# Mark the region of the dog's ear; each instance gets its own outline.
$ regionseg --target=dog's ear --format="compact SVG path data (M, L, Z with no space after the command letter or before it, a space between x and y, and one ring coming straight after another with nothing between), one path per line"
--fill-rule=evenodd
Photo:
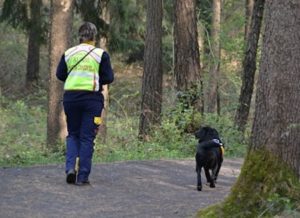
M199 130L194 133L195 137L195 138L199 139L201 135L201 130Z
M212 129L212 134L215 138L219 139L219 134L217 130L213 128Z
M198 131L194 132L196 133L194 134L197 139L203 139L205 136L206 135L206 131L207 131L205 127L200 128Z

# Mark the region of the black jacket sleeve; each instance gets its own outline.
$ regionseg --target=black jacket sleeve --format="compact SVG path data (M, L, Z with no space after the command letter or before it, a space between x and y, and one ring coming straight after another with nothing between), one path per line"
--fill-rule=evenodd
M114 79L114 74L111 65L110 58L107 52L104 52L102 55L102 59L100 65L99 74L100 80L100 84L103 85L112 83Z
M64 55L63 54L58 65L56 73L56 77L60 80L64 82L67 78L68 74L67 70L67 66L66 64Z

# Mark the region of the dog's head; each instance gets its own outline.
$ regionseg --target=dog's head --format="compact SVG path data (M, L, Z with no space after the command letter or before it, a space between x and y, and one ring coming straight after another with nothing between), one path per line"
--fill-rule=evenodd
M200 142L206 141L214 139L219 139L220 141L219 135L216 129L212 128L208 126L204 126L206 127L202 127L197 131L195 132L195 136L199 141Z

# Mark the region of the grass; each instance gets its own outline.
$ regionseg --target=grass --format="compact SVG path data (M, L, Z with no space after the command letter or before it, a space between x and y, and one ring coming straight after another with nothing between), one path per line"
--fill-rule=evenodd
M135 117L131 119L123 120L116 120L113 122L109 122L109 128L108 132L109 138L108 142L105 144L98 143L96 142L95 153L94 157L96 161L103 162L108 162L126 160L145 160L156 159L169 158L176 159L180 158L191 157L194 143L188 136L180 136L181 139L176 141L176 137L174 140L167 140L165 137L163 141L161 137L163 133L160 128L160 134L158 134L158 131L154 132L153 136L150 141L143 142L138 139L138 121Z
M30 98L18 99L9 99L3 96L0 97L0 135L1 139L0 144L0 166L12 166L19 165L17 166L53 163L64 159L58 153L49 153L46 148L45 144L46 140L46 111L43 106L35 102L37 97L35 94Z
M176 125L176 117L183 116L180 114L173 113L171 118L167 112L164 114L162 124L153 131L151 138L147 141L143 142L138 139L138 114L131 112L125 112L129 110L125 104L122 108L123 113L120 113L119 101L117 105L112 103L107 123L108 127L108 136L105 144L98 137L95 142L94 162L108 162L130 160L171 159L186 158L192 158L194 155L196 141L193 135L185 132ZM57 153L53 153L47 150L46 143L47 101L46 96L46 91L41 89L34 94L18 97L9 97L0 96L0 166L25 166L55 163L64 163L64 143L58 146L61 148ZM202 123L213 124L221 133L227 146L227 156L242 156L245 148L237 133L232 127L232 122L227 118L217 119L214 115L202 117ZM189 116L185 117L187 123Z

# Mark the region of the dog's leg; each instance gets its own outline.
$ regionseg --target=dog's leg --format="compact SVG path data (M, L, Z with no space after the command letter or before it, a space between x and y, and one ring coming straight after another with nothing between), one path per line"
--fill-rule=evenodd
M215 183L218 177L219 172L221 167L221 164L218 164L218 166L214 174L215 175L214 177Z
M207 180L208 183L210 183L210 187L213 188L215 187L214 178L213 179L210 173L208 167L206 170L205 168L205 173ZM213 175L213 172L212 173Z
M201 167L196 166L198 167L196 167L197 177L197 190L200 191L202 190L201 173Z
M211 178L210 173L208 168L204 168L205 175L206 177L207 183L210 183L211 182Z
M212 179L215 183L216 182L218 174L220 169L220 165L218 163L213 170L212 168Z
M215 183L218 177L219 172L222 165L223 159L222 153L219 159L217 168L214 174L215 176Z

